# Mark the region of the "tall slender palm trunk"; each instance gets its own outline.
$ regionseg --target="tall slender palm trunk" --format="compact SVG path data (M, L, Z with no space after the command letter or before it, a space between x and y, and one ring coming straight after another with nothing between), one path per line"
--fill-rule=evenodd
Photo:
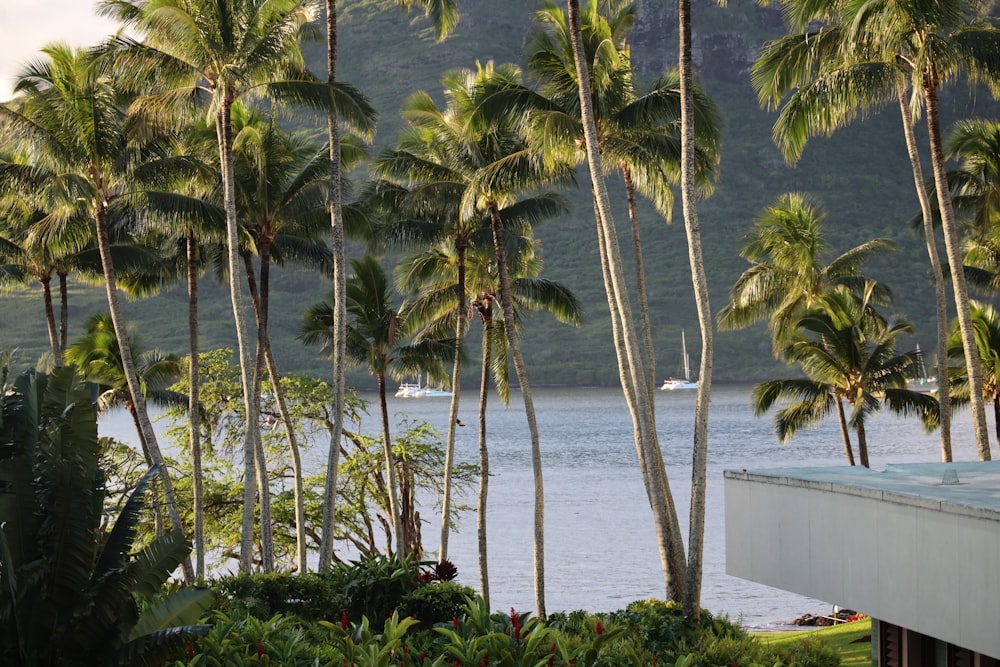
M68 302L68 296L67 275L66 271L57 271L59 281L60 303L60 321L59 332L60 350L65 351L68 344L68 319L69 315Z
M656 375L655 354L652 337L650 315L643 257L638 218L638 207L634 183L631 170L623 163L621 169L625 184L628 206L628 213L632 235L636 277L636 291L639 302L643 351L642 355L646 362L646 371L648 386L650 393L650 401L654 401L654 393L656 389Z
M199 581L205 578L204 508L204 483L200 431L200 351L198 337L199 326L198 317L198 245L193 230L188 230L186 237L186 259L189 325L189 443L191 452L193 473L192 486L194 527L193 546L195 562L195 576Z
M451 500L456 430L460 397L462 360L461 355L466 327L465 306L465 259L467 244L461 241L456 244L458 280L456 286L456 330L455 341L456 351L451 380L452 386L452 395L450 404L444 472L442 500L442 516L440 546L438 558L439 562L447 559L451 517Z
M329 201L331 220L331 240L333 271L333 324L331 353L333 377L331 392L331 409L333 421L327 459L322 532L320 551L320 571L332 565L334 551L333 544L338 471L345 396L346 342L346 273L345 244L341 196L340 167L341 156L338 117L332 110L328 115L328 138L330 149L330 188ZM327 75L329 85L335 83L337 75L337 17L336 0L326 0Z
M231 119L232 100L224 92L216 120L219 144L223 191L226 216L229 286L237 339L246 426L243 445L244 469L244 500L241 533L240 571L250 572L254 545L254 511L256 504L255 482L256 476L256 452L259 433L258 404L254 401L253 360L250 352L246 322L244 298L239 261L239 233L236 212L233 164L233 141Z
M598 215L599 243L603 244L606 289L615 327L615 341L623 387L636 429L637 448L654 519L668 597L679 600L683 595L686 570L683 543L655 429L655 415L650 402L651 394L641 358L622 268L618 243L601 164L589 77L582 42L578 0L568 0L568 18L576 68L588 163Z
M937 341L936 346L937 361L936 374L938 386L942 462L952 462L950 380L948 374L948 324L947 299L944 276L934 232L932 207L927 192L914 130L913 118L905 86L900 86L897 91L906 146L912 169L915 187L922 214L922 227L933 280L935 295Z
M124 373L131 401L134 407L142 438L148 449L153 463L159 467L159 475L162 482L169 517L174 530L185 533L173 485L148 414L146 403L134 364L130 342L125 326L118 295L114 265L110 249L110 239L106 219L107 211L103 204L97 204L94 216L99 255L101 259L105 282L106 294L115 334L118 341ZM193 580L194 575L189 558L182 564L185 580L189 582ZM106 202L109 198L102 192L101 199Z
M500 298L504 319L506 338L509 346L525 409L531 443L531 453L534 484L534 579L536 614L542 620L546 618L544 564L544 492L541 451L532 395L517 331L503 236L502 222L497 202L491 201L489 205L493 238L500 280Z
M977 448L980 460L986 461L991 460L988 431L983 400L983 387L978 348L972 321L967 287L963 269L964 265L957 226L947 178L940 128L936 71L932 68L924 76L924 94L931 159L947 256L950 268L956 308L965 355L970 392L970 408L972 412Z
M704 544L704 528L707 486L706 479L708 447L708 421L713 369L714 347L713 321L701 244L700 226L697 212L694 177L695 169L694 97L691 34L690 0L679 0L680 45L679 49L682 140L681 183L682 205L688 244L690 268L702 340L702 349L695 412L688 550L688 565L684 601L685 615L693 619L699 614Z
M490 608L490 592L488 566L487 509L489 478L489 456L487 440L487 405L489 390L489 378L491 358L491 348L488 331L492 321L490 316L484 316L484 323L482 345L482 362L480 382L478 418L479 436L479 455L480 477L477 498L477 535L480 594L488 612ZM489 311L493 310L490 304Z

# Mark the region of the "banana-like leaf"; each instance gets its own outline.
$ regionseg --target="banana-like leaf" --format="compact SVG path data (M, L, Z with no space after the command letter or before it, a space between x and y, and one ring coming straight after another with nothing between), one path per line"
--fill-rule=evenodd
M180 589L151 604L141 615L128 637L128 641L177 626L191 625L197 622L206 611L211 608L215 596L210 589L203 587L190 587Z
M158 468L153 465L140 480L122 509L110 533L96 565L94 573L95 580L111 571L125 566L127 557L131 552L140 512L145 504L145 492L154 475L158 473Z
M190 551L191 545L180 531L172 531L162 536L138 553L135 560L129 566L135 578L134 592L145 597L151 597L160 591L161 587Z

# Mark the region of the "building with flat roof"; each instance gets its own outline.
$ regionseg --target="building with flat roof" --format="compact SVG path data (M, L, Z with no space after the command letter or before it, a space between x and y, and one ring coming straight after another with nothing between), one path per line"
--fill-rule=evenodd
M725 472L726 569L729 574L863 612L873 618L873 653L883 667L1000 667L1000 462L964 462L960 463L889 465L883 472L859 467L835 467L729 471Z

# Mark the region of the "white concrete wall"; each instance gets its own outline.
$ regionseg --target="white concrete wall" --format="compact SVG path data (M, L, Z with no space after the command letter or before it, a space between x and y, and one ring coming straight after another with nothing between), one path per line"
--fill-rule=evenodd
M946 506L939 501L887 492L870 487L776 474L727 472L725 481L726 559L729 574L837 604L995 658L1000 658L1000 515L980 509Z

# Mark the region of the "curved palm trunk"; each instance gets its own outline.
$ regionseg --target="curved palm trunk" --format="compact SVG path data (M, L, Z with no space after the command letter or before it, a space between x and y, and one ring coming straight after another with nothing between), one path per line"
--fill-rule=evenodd
M140 431L155 465L159 466L159 476L163 484L165 498L169 517L174 530L185 533L174 489L150 420L145 401L134 365L131 346L124 324L116 283L116 275L110 249L110 240L106 218L107 211L103 204L99 204L94 213L98 248L105 280L106 294L115 334L118 341L122 364L131 401L135 409ZM185 581L189 582L193 581L193 571L189 558L182 565ZM109 197L102 195L102 201L106 201Z
M478 412L480 481L477 498L477 522L478 558L480 581L480 594L488 612L490 608L490 597L488 567L487 514L487 503L489 479L489 457L487 441L487 418L486 413L489 389L489 373L491 354L488 330L490 324L489 320L484 320L482 347L482 362Z
M628 214L631 226L637 285L637 294L639 301L643 350L641 355L646 359L647 375L651 403L654 399L654 393L656 389L655 355L651 331L650 314L638 218L638 207L631 170L623 163L621 167L625 185L628 204Z
M855 466L855 460L851 443L849 431L845 413L841 399L839 397L835 397L838 420L845 451L849 466Z
M536 612L538 618L544 620L546 616L544 582L544 487L543 482L541 452L532 395L515 322L509 275L506 263L506 253L502 233L502 225L498 205L492 200L489 204L492 230L500 281L500 298L504 319L506 336L523 399L531 443L531 452L534 483L534 577Z
M56 366L62 366L63 362L63 355L56 323L51 288L51 273L47 273L38 279L43 289L43 298L50 348Z
M385 374L380 372L377 377L380 410L383 432L383 444L386 472L386 490L389 499L392 529L395 534L396 550L397 555L401 559L407 555L405 538L401 515L400 506L399 488L396 458L392 450L386 395Z
M328 129L330 152L330 182L331 243L333 267L333 297L332 368L333 372L331 406L333 421L327 459L322 535L320 549L320 570L328 568L333 560L334 552L333 543L338 470L345 395L346 342L346 286L345 251L340 178L340 136L337 114L331 111L328 115ZM326 27L328 83L332 84L336 81L337 59L337 19L336 0L326 0L327 23Z
M908 155L910 160L916 191L921 209L924 238L931 268L935 294L937 345L936 343L937 363L936 376L938 380L941 441L941 454L943 462L952 462L950 381L948 375L948 353L947 349L948 327L947 298L944 277L933 226L933 212L924 183L924 178L913 126L913 118L905 88L901 86L897 91Z
M198 580L203 580L205 575L204 515L204 483L200 431L200 353L198 337L198 249L194 232L190 230L186 234L187 284L189 303L189 442L191 451L193 474L192 488L193 502L194 533L193 546L195 561L195 575Z
M706 495L707 491L706 477L708 449L708 423L714 352L713 324L701 240L694 185L695 163L694 105L691 38L690 0L679 0L680 44L679 52L682 142L681 187L683 212L688 243L689 260L702 341L702 348L696 404L693 443L691 497L689 519L688 564L684 601L685 614L689 618L695 618L699 614L701 589Z
M452 395L450 405L443 484L441 533L439 553L439 562L447 559L448 545L451 520L450 513L451 507L452 479L456 432L459 407L462 363L461 354L466 327L465 310L465 266L466 244L460 240L456 245L458 281L456 287L456 352L452 374Z
M254 480L256 476L256 451L259 440L259 403L255 399L253 375L254 361L251 357L248 339L243 290L239 262L239 233L236 212L233 164L231 113L232 100L224 94L216 119L227 231L228 271L231 302L237 337L246 428L243 445L244 469L244 492L241 537L240 568L242 572L250 572L254 545L254 510L256 503Z
M157 484L153 481L149 486L152 497L151 507L154 517L154 533L156 537L160 537L164 535L165 528L164 527L163 509ZM139 419L135 408L131 404L127 404L126 409L130 416L136 429L144 459L148 467L154 465L148 446L143 436Z
M636 440L648 474L644 476L654 518L668 596L674 599L682 599L686 569L683 544L656 433L654 412L649 399L651 395L642 362L636 334L631 319L631 309L621 266L621 258L602 169L588 72L582 42L578 0L568 0L568 18L576 68L588 163L603 240L598 240L605 245L606 285L610 309L617 310L617 321L621 334L615 337L621 378L637 430Z

